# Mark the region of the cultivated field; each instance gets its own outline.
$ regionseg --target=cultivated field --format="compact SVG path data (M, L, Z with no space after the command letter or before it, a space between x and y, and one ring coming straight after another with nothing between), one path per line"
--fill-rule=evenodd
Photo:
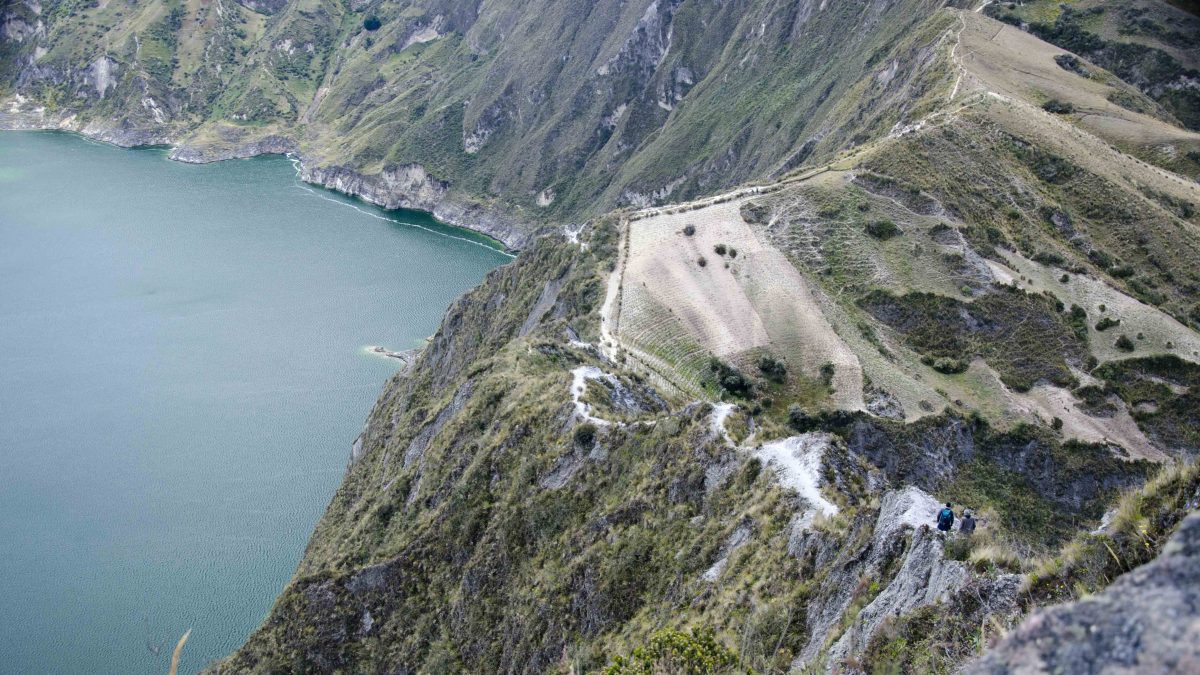
M823 365L833 364L833 398L838 407L855 410L862 407L862 370L855 354L831 327L809 283L779 250L762 240L740 216L741 198L692 210L636 215L628 221L628 249L620 284L620 299L616 304L616 338L629 352L670 369L666 375L684 390L697 391L708 355L742 365L751 354L770 353L784 360L790 368L817 380ZM726 255L716 253L717 246L725 246Z

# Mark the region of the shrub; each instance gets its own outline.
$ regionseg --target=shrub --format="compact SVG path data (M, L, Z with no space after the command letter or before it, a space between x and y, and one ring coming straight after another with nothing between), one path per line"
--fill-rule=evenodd
M379 29L382 24L380 19L373 15L365 18L363 22L363 27L368 31L375 31Z
M575 446L581 449L589 449L594 445L596 437L597 428L594 423L586 422L576 427L573 436Z
M760 224L765 223L769 220L770 212L768 207L762 204L748 201L741 206L740 213L742 219L746 222L752 224Z
M758 365L759 369L768 380L778 383L783 383L786 381L787 371L784 363L768 355L762 357L759 361Z
M951 536L946 538L943 545L945 558L949 560L960 561L966 561L971 553L971 540L964 536Z
M832 384L833 378L836 372L834 363L826 363L821 366L820 371L821 380L826 387L830 387Z
M958 374L966 371L969 365L965 360L951 357L928 357L922 358L922 362L934 369L936 371L945 374Z
M695 226L691 224L687 224L683 229L684 235L688 236L692 236L695 234L696 230Z
M1074 106L1069 102L1063 102L1056 99L1052 99L1045 102L1041 107L1048 112L1055 114L1069 114L1074 112Z
M867 234L879 240L887 240L899 235L901 232L900 228L893 222L889 220L878 220L867 224L865 227Z
M727 251L727 247L723 244L718 243L714 247L714 251L717 255L721 256L725 255Z
M1114 327L1120 324L1120 319L1114 319L1105 315L1095 326L1096 330L1101 332L1106 330L1109 328Z
M676 630L663 630L655 633L646 646L635 648L628 657L618 657L603 671L605 675L638 675L656 673L671 673L683 675L734 673L738 658L737 654L717 641L711 630L701 631L693 630L690 635Z
M1127 335L1121 334L1113 345L1121 351L1130 352L1134 351L1135 346L1132 340Z
M1069 54L1061 54L1054 57L1055 62L1063 69L1085 76L1089 75L1090 71L1084 66L1080 60L1073 55Z
M1060 283L1064 283L1064 284L1069 282L1070 278L1068 274L1065 273L1061 275L1060 280L1059 278Z
M706 267L707 263L707 259L702 256L697 259L697 264L701 267Z
M730 247L729 246L728 253L731 258L736 258L737 256L737 251L734 247Z
M1051 251L1040 251L1033 256L1033 260L1047 266L1063 266L1066 262L1062 255Z
M794 429L801 432L806 431L812 426L812 419L803 409L799 404L794 403L788 407L788 423Z
M716 358L711 358L709 368L717 387L739 397L748 397L753 391L753 383L738 370Z

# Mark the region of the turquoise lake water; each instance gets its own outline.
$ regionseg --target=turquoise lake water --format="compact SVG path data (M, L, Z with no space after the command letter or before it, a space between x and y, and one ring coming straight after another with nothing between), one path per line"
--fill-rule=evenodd
M288 158L276 157L193 166L170 162L162 150L123 150L58 133L0 133L0 655L0 673L166 673L174 640L191 628L180 672L193 672L236 648L262 619L297 564L306 540L341 478L352 443L396 361L364 352L367 345L409 349L434 332L448 304L509 258L483 238L437 224L421 213L385 212L300 183Z

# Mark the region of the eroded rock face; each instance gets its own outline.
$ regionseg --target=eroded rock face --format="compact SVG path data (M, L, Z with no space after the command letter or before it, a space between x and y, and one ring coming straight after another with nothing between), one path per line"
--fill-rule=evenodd
M907 613L921 606L945 600L963 587L970 576L961 562L945 560L943 554L943 536L930 528L941 505L935 498L914 486L885 493L877 518L870 526L871 539L864 549L856 552L842 552L840 561L831 563L842 567L830 576L819 596L821 600L809 608L809 632L811 640L792 666L799 668L811 665L821 659L830 666L861 651L886 617ZM882 590L866 605L852 624L839 637L836 632L853 600L859 583L866 578L877 578ZM831 648L825 648L830 637L837 637ZM890 578L885 578L889 569L898 569ZM809 545L820 545L819 540L811 539Z
M1200 673L1200 513L1188 516L1157 559L1121 577L1107 589L1088 598L1034 613L985 657L966 671L974 675L1006 675L1012 673Z
M828 654L830 662L836 662L861 650L886 618L892 616L900 616L922 606L944 601L963 587L968 580L968 572L962 562L945 560L942 554L944 535L923 525L914 530L909 551L894 579L859 613L858 618L831 647Z
M368 202L390 209L406 208L432 212L439 220L480 232L496 239L513 249L525 248L532 239L533 234L515 218L453 195L450 184L429 174L422 165L412 164L385 167L379 174L364 174L343 166L316 167L305 164L301 169L302 180L358 197Z
M294 153L298 151L298 146L293 139L277 135L270 135L265 137L234 143L226 147L181 145L172 150L169 157L174 160L189 163L206 163L231 159L242 159L261 155Z

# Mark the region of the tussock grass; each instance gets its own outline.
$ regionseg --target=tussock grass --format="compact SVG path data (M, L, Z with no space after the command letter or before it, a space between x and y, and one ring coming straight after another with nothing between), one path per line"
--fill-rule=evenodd
M1100 531L1079 536L1061 549L1057 555L1038 561L1022 587L1026 604L1036 604L1072 600L1106 587L1118 576L1152 560L1174 531L1179 522L1200 503L1200 465L1193 463L1166 467L1141 489L1124 495L1119 502L1108 525Z

